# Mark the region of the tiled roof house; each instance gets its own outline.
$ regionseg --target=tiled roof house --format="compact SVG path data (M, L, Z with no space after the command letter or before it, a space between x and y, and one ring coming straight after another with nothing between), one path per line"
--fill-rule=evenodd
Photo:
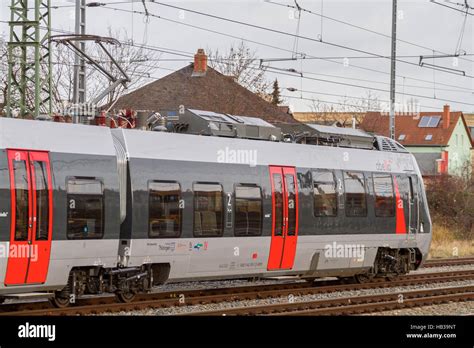
M395 122L396 135L395 140L402 144L406 149L414 154L424 176L430 176L444 173L452 175L460 175L465 168L472 168L471 152L473 145L467 125L462 112L451 112L449 105L445 105L442 112L422 112L416 116L396 115ZM360 126L365 131L380 135L389 136L389 115L378 112L367 112Z
M283 123L296 123L292 116L235 82L232 77L226 76L207 66L207 55L200 48L194 58L194 62L185 67L119 98L113 108L120 109L130 108L137 110L145 110L158 111L163 110L196 109L228 114L257 117L274 124Z

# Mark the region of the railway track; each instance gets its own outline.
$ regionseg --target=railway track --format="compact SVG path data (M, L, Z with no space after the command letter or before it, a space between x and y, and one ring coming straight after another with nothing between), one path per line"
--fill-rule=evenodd
M254 285L229 288L179 291L155 293L138 296L133 303L117 303L114 297L105 297L84 299L78 300L76 304L67 308L52 308L45 302L41 303L16 304L7 304L0 306L0 315L84 315L107 313L155 308L164 308L176 306L183 306L245 300L272 298L286 296L295 296L377 288L383 288L421 284L429 284L474 279L474 269L464 271L431 273L406 275L389 281L382 279L363 284L342 284L338 281L327 281L311 283L297 282L267 285Z
M445 266L452 266L467 265L474 264L474 257L468 257L464 258L442 259L433 259L425 261L423 265L424 268L442 267Z
M415 290L397 293L363 296L356 296L291 303L281 303L277 304L235 308L186 314L184 315L215 316L242 315L289 315L298 316L309 315L313 316L318 315L345 315L369 313L397 309L453 302L468 301L474 300L474 286L463 286L461 287L455 287L425 290Z

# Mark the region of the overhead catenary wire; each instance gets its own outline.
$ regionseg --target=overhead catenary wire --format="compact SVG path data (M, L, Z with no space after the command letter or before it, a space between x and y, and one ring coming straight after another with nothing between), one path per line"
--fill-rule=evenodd
M282 48L270 45L253 40L248 39L232 35L214 30L205 28L187 23L177 21L160 16L150 14L150 16L177 24L186 26L221 35L241 40L247 42L249 42L288 52L290 53L293 51ZM359 66L351 63L350 67L372 72L388 75L388 72L370 68ZM400 75L396 75L399 77L421 82L426 83L432 84L432 81L427 80L408 76ZM344 65L344 63L320 57L316 57L305 54L306 58L311 57L309 58L321 59L335 64ZM103 8L118 11L129 12L130 10L119 9L111 7L105 7ZM442 83L437 83L440 85L456 88L460 88L459 86L450 84ZM135 11L136 13L140 13L140 11Z
M302 11L306 12L313 15L318 16L322 19L326 19L341 24L357 29L390 39L391 39L391 35L387 34L371 29L350 23L346 21L332 17L324 15L322 8L320 14L314 11L302 8ZM401 39L397 37L396 41L402 43L427 50L432 51L434 50L443 54L449 54L438 49L435 49L416 43L407 40ZM288 7L292 8L292 5L283 4L270 0L265 0L265 2L272 4ZM474 60L465 59L463 58L459 58L469 62L474 63Z
M372 90L387 93L390 91L384 89L376 88L369 86L364 86L328 80L316 78L312 78L307 76L303 76L300 78L333 84L348 86L348 87L361 88L367 90ZM450 99L440 98L436 98L428 96L417 94L400 92L396 92L397 94L410 96L425 99L437 100L466 105L474 106L474 104ZM280 71L272 71L273 67L267 67L267 71L285 76L300 77L300 75L297 76L289 72L287 73ZM162 52L163 50L152 48L154 47L148 47L148 45L139 45L137 47L155 50ZM174 54L178 54L183 56L192 57L191 53L189 51L187 54L181 53L171 53ZM123 42L124 44L128 44L134 46L138 44ZM248 67L254 69L259 69L256 67Z
M313 15L318 16L322 19L326 19L341 24L345 25L377 35L390 39L392 37L390 35L371 29L350 23L346 21L325 15L323 10L324 8L324 0L321 0L321 13L317 13L316 11L301 8L302 11L309 13ZM399 42L416 47L432 51L434 50L443 54L449 54L438 49L434 49L426 46L403 39L397 38L397 42ZM129 0L127 1L112 1L107 3L106 5L113 5L128 4L138 2L142 0ZM292 5L284 4L269 0L265 0L265 2L272 4L278 5L291 8L296 8ZM54 6L54 8L70 7L75 5L65 5L63 6ZM474 60L465 59L461 57L460 60L464 60L469 62L474 63ZM321 19L321 32L320 34L322 38L323 22ZM460 12L465 13L465 11L459 10ZM155 1L151 0L152 4ZM438 3L437 3L439 5L443 5ZM430 1L434 3L434 1Z
M168 54L182 56L192 58L193 53L180 50L170 49L164 49L161 47L149 45L139 44L131 42L119 41L123 44L128 45L139 48L156 51ZM52 29L53 31L63 33L72 34L74 33L69 31L58 29ZM408 77L405 78L423 82L434 83L430 81ZM437 85L443 85L460 89L463 89L458 86L454 85L439 83ZM439 100L444 100L439 98L429 98L423 95L423 99L424 98ZM324 74L320 74L308 72L305 72L305 74L311 74L320 75L324 76ZM369 89L373 89L375 88L365 86L361 88ZM423 86L412 86L415 88L423 88ZM466 91L472 93L471 90L466 89ZM403 95L411 95L406 93ZM6 22L5 20L0 22ZM368 82L371 80L365 80ZM380 82L374 82L377 83L382 83ZM357 80L362 80L361 78ZM418 97L422 96L416 95Z

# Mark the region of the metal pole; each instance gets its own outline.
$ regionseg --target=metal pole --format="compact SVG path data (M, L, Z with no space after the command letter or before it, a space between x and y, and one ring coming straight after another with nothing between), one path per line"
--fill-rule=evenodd
M75 58L74 75L74 79L73 102L76 106L76 110L82 109L77 107L80 103L82 106L85 102L86 96L86 80L85 71L86 67L85 60L78 55L76 55ZM86 0L76 0L75 25L75 33L77 34L84 35L86 31ZM85 42L78 43L81 50L85 52ZM74 123L79 123L78 114L74 118Z
M389 131L391 139L395 139L395 105L396 71L396 34L397 12L397 0L392 0L392 25L391 48L391 63L390 86L390 114Z
M49 38L50 34L50 0L12 0L10 8L11 13L10 30L10 40L8 44L8 66L7 116L12 118L12 108L18 108L20 117L27 115L39 118L41 112L48 118L51 113L51 62ZM34 2L34 13L30 17L29 6Z

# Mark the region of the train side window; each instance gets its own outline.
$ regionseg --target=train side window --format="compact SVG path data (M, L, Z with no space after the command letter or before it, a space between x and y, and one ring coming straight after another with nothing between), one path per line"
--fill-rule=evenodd
M377 174L373 173L373 181L375 196L375 215L378 217L393 217L395 214L395 201L392 178L391 174Z
M260 187L252 185L240 185L235 187L235 219L234 236L260 236L262 233L262 196Z
M274 236L283 236L283 220L284 216L283 211L284 206L283 205L283 183L281 174L274 173L273 176L274 188L273 186L274 193L273 191L274 199L274 212L275 216L274 219L275 223L274 230Z
M181 197L181 188L179 183L170 181L155 181L149 183L149 217L148 219L149 229L148 233L150 238L179 237L181 233L182 217L181 210L179 206Z
M337 200L336 183L333 172L329 171L312 171L313 183L313 206L314 216L318 217L325 216L337 216Z
M222 185L215 183L197 183L193 185L194 197L194 224L193 228L195 237L215 237L222 236L223 232L224 205Z
M351 217L362 217L367 216L367 208L365 184L365 179L363 173L353 172L344 172L345 200L345 206L346 216Z
M16 161L13 161L13 168L15 188L15 241L24 241L28 240L28 233L29 217L28 213L29 209L29 198L30 194L28 182L28 173L26 165L26 161L22 160Z
M103 237L104 233L104 190L102 181L92 178L71 178L67 180L67 239L99 239Z

